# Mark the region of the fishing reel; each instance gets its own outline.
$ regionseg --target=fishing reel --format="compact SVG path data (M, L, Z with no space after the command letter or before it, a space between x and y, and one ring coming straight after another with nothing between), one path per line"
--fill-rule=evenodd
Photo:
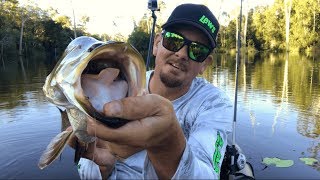
M244 154L242 152L241 154L241 149L236 144L235 150L232 146L228 145L227 144L226 153L229 157L227 159L229 160L229 164L231 162L231 158L233 151L237 151L235 153L235 162L234 160L235 166L235 170L238 171L242 170L245 166L247 161L246 162L246 158Z
M247 161L245 156L242 152L239 146L236 145L235 148L231 145L227 145L226 150L226 152L222 163L220 175L220 180L230 180L229 176L230 176L234 170L234 173L235 179L254 179L254 174L253 169L250 163L248 162ZM234 159L234 164L232 165L230 164L231 160L231 157L233 153L235 154Z
M236 162L237 168L238 170L242 170L245 166L247 161L246 162L246 158L244 154L240 153L239 152L236 156Z

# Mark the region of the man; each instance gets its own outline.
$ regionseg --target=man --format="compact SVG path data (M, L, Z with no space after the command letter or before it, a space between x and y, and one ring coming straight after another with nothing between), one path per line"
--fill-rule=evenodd
M211 52L216 46L216 40L219 27L218 21L206 6L193 4L183 4L176 7L166 23L162 26L163 31L155 36L153 48L153 54L155 58L155 70L147 72L147 87L149 94L137 97L130 97L108 103L104 107L105 116L112 116L130 120L130 122L117 129L109 128L91 119L88 120L88 132L92 135L96 135L99 139L96 145L88 151L86 157L96 162L110 179L155 179L159 178L188 179L219 179L220 170L227 143L227 133L231 131L232 117L232 106L226 94L203 79L195 76L203 73L212 60ZM81 178L94 178L96 174L92 176L94 166L90 166L90 160L82 158L79 163L79 171Z

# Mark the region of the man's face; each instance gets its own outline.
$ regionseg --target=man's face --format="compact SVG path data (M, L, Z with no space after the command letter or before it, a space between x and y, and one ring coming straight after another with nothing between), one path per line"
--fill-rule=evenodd
M203 73L206 67L212 61L212 56L209 55L205 61L201 63L191 60L188 56L187 49L188 49L186 45L181 49L177 52L170 51L163 47L162 42L162 35L157 35L154 46L153 53L156 57L155 62L156 65L154 75L159 76L162 83L166 86L170 88L174 88L178 87L185 88L189 88L193 79L200 73ZM208 46L209 42L207 37L201 31L196 28L190 27L177 27L171 30L180 34L192 41L199 42Z

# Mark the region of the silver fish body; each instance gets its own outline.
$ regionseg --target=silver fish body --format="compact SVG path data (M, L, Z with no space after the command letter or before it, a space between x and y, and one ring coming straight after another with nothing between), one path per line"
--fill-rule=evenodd
M137 96L142 94L145 86L145 66L143 58L137 50L128 43L120 42L102 42L90 37L83 36L75 39L69 44L61 58L52 71L47 77L43 87L43 91L47 99L52 103L58 106L66 109L67 116L72 127L73 131L64 131L56 136L50 143L40 159L38 166L43 169L55 160L61 153L70 138L75 134L80 141L84 143L88 143L92 142L96 139L86 133L86 119L89 117L96 119L111 127L119 127L126 123L126 120L112 118L104 116L102 110L103 105L107 102L129 96Z

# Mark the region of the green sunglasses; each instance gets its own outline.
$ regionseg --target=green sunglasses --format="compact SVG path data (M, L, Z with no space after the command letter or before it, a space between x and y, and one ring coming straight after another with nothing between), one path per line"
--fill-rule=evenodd
M170 51L177 52L185 45L187 45L188 49L188 57L192 60L196 62L202 62L206 59L213 49L201 43L192 41L186 38L182 35L178 33L164 30L162 32L163 39L162 44L166 49Z

